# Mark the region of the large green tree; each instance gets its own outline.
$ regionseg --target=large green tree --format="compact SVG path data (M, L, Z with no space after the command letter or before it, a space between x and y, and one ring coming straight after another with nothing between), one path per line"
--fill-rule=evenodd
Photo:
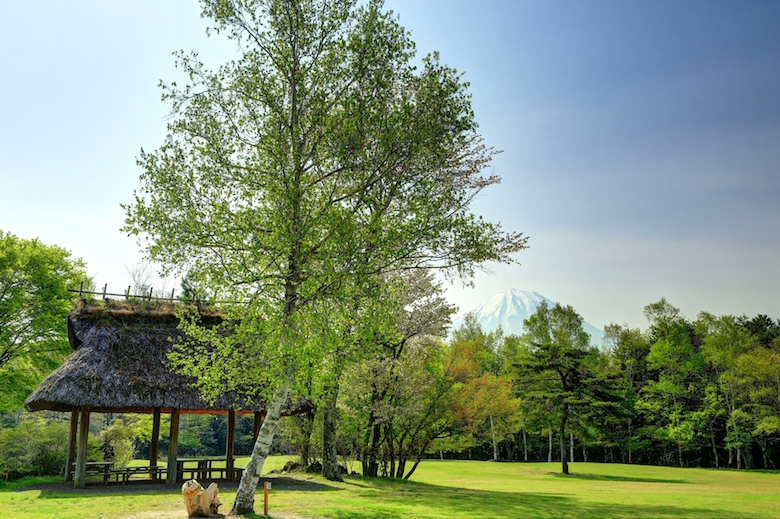
M20 405L43 374L57 365L69 351L65 321L65 317L75 302L76 295L67 291L69 286L78 287L82 281L88 281L84 263L79 259L73 259L69 251L56 246L47 246L36 239L26 240L9 233L0 231L0 377L12 379L13 383L3 384L6 394L0 401L2 407L14 407Z
M58 246L46 246L37 239L25 240L7 232L0 231L0 368L19 356L27 356L57 349L62 350L67 337L63 319L74 303L76 296L68 291L68 287L78 287L82 281L87 281L86 268L81 259L73 259L70 252Z
M524 333L522 337L530 347L530 354L518 368L522 374L518 378L527 400L552 405L550 410L558 419L558 433L562 470L563 474L569 474L566 447L566 425L575 407L587 406L591 402L589 382L593 377L592 361L588 358L596 353L589 346L590 337L583 329L583 318L570 306L563 306L558 303L551 307L543 300L533 314L523 321Z
M142 238L148 257L161 263L166 271L193 271L221 293L250 302L232 311L240 329L230 339L211 334L214 352L228 364L213 362L211 370L197 370L205 389L230 387L256 375L270 378L274 390L263 425L238 490L234 512L253 511L254 492L297 367L314 354L304 341L308 311L316 301L339 297L343 286L359 287L372 276L391 269L437 267L467 279L481 261L511 261L511 254L523 248L525 239L470 214L469 206L477 192L499 179L481 174L495 153L479 137L467 87L460 74L440 62L436 54L425 57L419 70L413 63L415 45L391 13L383 12L380 0L358 6L354 0L202 0L203 16L213 20L213 30L239 43L242 53L214 72L206 70L194 55L179 54L179 67L189 76L186 86L165 85L164 98L173 104L168 139L157 151L140 155L142 189L127 207L126 231ZM241 338L242 363L229 353Z

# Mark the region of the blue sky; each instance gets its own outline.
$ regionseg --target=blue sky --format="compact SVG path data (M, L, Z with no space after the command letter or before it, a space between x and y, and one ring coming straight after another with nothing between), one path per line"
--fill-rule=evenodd
M780 315L780 213L776 204L780 189L780 2L596 1L501 2L388 0L385 6L399 14L421 53L440 50L442 61L466 72L480 129L489 144L505 151L493 162L503 184L485 191L474 210L530 237L530 249L517 256L523 266L492 266L493 275L478 274L474 288L451 287L450 300L466 309L509 287L536 290L554 300L573 305L587 320L599 327L612 321L643 327L642 307L664 296L693 319L699 311ZM1 182L0 229L64 246L85 259L98 284L121 290L130 282L124 266L141 258L134 241L118 232L124 218L119 203L128 202L139 181L135 158L140 148L153 149L163 142L166 108L159 100L158 80L177 79L171 52L178 49L196 50L206 64L215 67L235 53L232 44L204 36L205 23L195 2L137 2L14 3L6 6L0 24L0 177Z

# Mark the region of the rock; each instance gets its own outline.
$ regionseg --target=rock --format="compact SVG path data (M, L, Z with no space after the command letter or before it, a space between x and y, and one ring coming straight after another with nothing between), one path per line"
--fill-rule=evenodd
M322 471L322 466L320 462L316 461L314 461L306 468L306 472L309 473L321 473Z
M206 490L195 480L193 479L184 483L182 487L182 492L185 506L190 517L198 516L203 517L212 517L218 515L218 509L221 503L218 498L218 488L216 483L212 483Z

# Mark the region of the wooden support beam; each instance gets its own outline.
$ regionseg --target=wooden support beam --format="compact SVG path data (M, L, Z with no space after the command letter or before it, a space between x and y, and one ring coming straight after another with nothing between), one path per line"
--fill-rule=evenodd
M71 412L70 431L67 456L66 457L65 482L73 481L73 476L71 473L73 463L76 461L76 450L78 426L79 414L78 408L73 407Z
M226 457L227 479L232 480L234 479L233 471L234 465L234 447L235 425L235 410L229 410L228 415L228 428L226 450Z
M177 456L178 444L179 422L180 409L173 409L171 415L170 431L169 438L166 485L176 485L178 476L177 471Z
M257 440L264 416L264 413L257 411L254 414L253 438L252 445L253 443L253 448Z
M151 442L150 457L150 469L158 467L157 466L159 451L159 438L161 415L161 411L159 407L155 407L153 410L153 426ZM150 470L150 477L153 479L157 479L157 474L154 470Z
M74 488L85 488L87 452L87 445L89 430L89 421L90 411L88 406L83 406L81 410L80 426L76 462L75 479Z

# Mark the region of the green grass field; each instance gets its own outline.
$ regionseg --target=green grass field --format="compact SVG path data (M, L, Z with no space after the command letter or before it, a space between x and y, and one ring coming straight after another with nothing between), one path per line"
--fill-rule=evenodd
M610 464L576 463L571 465L572 476L558 475L559 465L542 463L500 463L469 461L432 461L422 463L410 482L398 482L376 479L346 478L344 483L331 483L318 476L300 475L293 479L278 480L271 492L271 516L285 518L385 519L513 518L710 518L736 519L780 518L780 472L742 472ZM73 491L62 485L21 490L21 482L0 487L0 502L3 517L22 518L54 517L63 518L185 518L179 488L165 489L134 485L89 486L85 491ZM220 492L224 512L229 511L236 490L234 485ZM290 457L272 457L266 465L266 471L281 467ZM261 497L255 510L263 509ZM28 485L44 481L27 481Z

